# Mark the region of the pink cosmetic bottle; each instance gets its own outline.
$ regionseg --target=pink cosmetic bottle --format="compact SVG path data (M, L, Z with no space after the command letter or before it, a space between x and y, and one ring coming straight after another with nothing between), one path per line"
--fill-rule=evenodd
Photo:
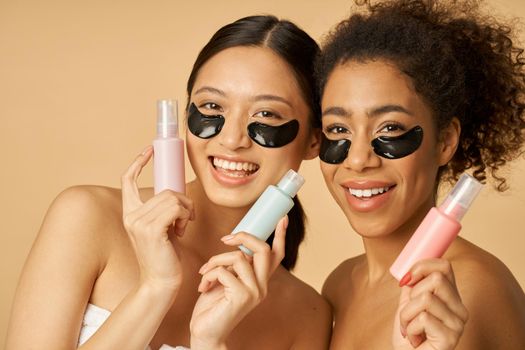
M483 185L469 174L463 174L452 190L442 204L437 208L435 207L431 209L404 248L393 264L390 268L390 272L397 280L401 280L414 264L420 260L432 258L438 258L442 256L458 234L461 228L460 221L481 189Z
M157 138L153 141L154 153L154 192L156 194L166 189L181 193L185 193L184 142L184 141L178 137L178 125L177 104L177 100L159 100L157 103Z

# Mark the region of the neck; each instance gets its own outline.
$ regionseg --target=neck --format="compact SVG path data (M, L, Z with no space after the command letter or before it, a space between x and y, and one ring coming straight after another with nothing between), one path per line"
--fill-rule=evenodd
M363 242L366 254L365 253L368 270L368 279L371 284L380 283L384 281L392 279L389 269L406 244L418 227L428 212L434 205L434 198L431 199L419 207L419 209L401 226L394 231L390 232L378 237L369 237L363 236Z
M232 250L232 248L223 244L220 238L231 233L234 228L250 208L248 207L235 208L220 206L210 201L205 192L201 184L197 179L187 184L187 196L193 200L195 211L195 220L189 222L184 238L184 244L205 260L216 254Z

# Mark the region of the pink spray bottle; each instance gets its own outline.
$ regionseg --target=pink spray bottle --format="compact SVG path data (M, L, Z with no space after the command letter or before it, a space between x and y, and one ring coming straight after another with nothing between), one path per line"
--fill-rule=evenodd
M397 280L401 280L414 264L421 260L431 258L438 258L442 256L458 234L461 228L460 221L481 189L483 185L469 174L463 174L452 190L442 204L437 208L435 207L431 209L393 264L390 268L390 272Z
M156 194L166 189L181 193L185 193L184 142L184 141L178 137L178 127L177 100L159 100L157 103L157 138L153 141L154 153L154 192Z

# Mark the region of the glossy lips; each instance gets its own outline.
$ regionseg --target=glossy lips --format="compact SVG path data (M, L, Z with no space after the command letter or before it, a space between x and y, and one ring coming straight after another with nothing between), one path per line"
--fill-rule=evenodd
M372 140L371 144L375 153L379 156L389 159L398 159L409 155L416 151L421 145L423 138L423 130L420 126L416 126L402 135L393 137L389 136L381 136ZM351 141L346 139L338 140L330 140L322 133L320 152L319 158L324 162L331 164L338 164L343 162L347 157L351 145Z
M196 136L200 138L207 139L215 136L220 133L225 122L224 116L218 115L209 116L201 113L192 102L188 110L188 127L191 133Z

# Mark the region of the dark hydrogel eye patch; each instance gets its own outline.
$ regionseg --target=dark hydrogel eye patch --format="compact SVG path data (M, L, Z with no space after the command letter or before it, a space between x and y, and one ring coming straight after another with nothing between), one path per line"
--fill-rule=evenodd
M420 126L416 126L407 132L399 136L382 136L374 139L371 143L375 153L379 156L389 159L399 159L414 153L421 145L423 138L423 130ZM335 164L342 163L347 157L351 145L351 141L346 139L336 140L329 140L323 133L322 135L319 158L326 163Z
M253 141L262 146L272 148L282 147L293 141L297 135L299 130L299 122L296 120L292 120L284 124L277 126L273 126L257 122L250 123L247 128L248 130L248 134Z
M224 116L220 115L206 115L201 113L192 102L188 110L188 127L191 133L200 138L206 139L215 136L220 133L225 122Z
M337 164L342 163L346 158L352 141L346 139L336 140L329 140L322 132L321 139L320 152L319 156L322 161L331 164Z
M420 126L416 126L402 135L393 137L389 136L381 136L374 139L371 143L375 153L380 156L389 159L399 159L414 153L421 145L423 138L423 130Z

